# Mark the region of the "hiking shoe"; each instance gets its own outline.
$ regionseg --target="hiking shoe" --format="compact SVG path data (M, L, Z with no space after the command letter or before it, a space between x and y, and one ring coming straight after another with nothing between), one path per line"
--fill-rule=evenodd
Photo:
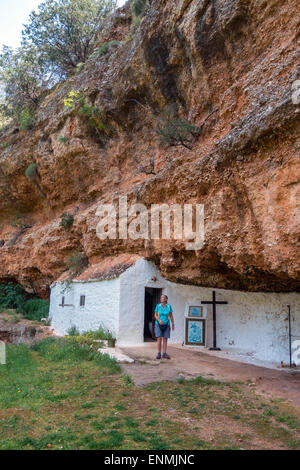
M169 355L167 353L163 353L163 358L166 359L171 359Z
M160 360L161 358L161 353L158 353L156 357L156 359Z

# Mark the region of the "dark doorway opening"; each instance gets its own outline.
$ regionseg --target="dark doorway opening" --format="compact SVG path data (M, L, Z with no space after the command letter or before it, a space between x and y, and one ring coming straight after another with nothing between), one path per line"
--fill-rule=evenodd
M162 294L162 289L155 288L151 288L145 287L145 303L144 326L144 341L150 341L156 340L154 333L154 325L155 321L154 314L155 308L158 303L160 303L160 298Z

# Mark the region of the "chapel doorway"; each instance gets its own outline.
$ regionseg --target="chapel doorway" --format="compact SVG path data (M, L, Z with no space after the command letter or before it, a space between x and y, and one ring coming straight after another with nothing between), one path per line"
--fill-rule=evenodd
M156 305L160 302L160 298L162 294L162 289L155 288L151 288L145 287L145 296L144 319L144 341L155 341L154 329L154 325L155 321L154 316L154 312Z

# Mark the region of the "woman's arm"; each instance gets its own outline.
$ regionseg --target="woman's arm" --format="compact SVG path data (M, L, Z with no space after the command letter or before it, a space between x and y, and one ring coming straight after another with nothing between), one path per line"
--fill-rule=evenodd
M171 312L169 316L171 320L172 324L172 330L174 330L175 326L173 315L173 312Z
M159 318L159 313L157 312L155 312L155 316L154 314L156 320L161 324L163 323Z

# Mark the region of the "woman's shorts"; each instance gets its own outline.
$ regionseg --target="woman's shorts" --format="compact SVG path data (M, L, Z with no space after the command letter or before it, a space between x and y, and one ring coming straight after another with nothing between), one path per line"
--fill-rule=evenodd
M161 331L161 330L158 324L155 323L154 333L155 333L156 338L158 338L160 337L169 339L170 337L170 324L169 322L167 329L166 327L165 331Z

